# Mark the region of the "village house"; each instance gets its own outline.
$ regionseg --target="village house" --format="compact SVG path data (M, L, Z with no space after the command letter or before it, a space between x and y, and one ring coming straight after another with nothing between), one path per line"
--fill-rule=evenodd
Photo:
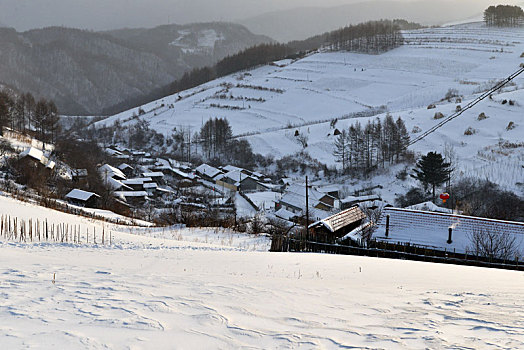
M132 191L133 189L121 182L127 178L124 173L120 170L107 164L106 164L98 168L99 174L100 174L105 185L110 189L114 191Z
M251 192L258 191L267 191L269 187L261 183L254 178L248 175L241 171L237 170L232 170L227 173L219 175L215 177L216 185L219 187L233 191Z
M100 197L98 194L78 189L72 189L67 195L66 193L65 199L70 203L79 206L91 208L97 208Z
M104 164L104 165L98 168L99 172L102 176L104 178L112 178L118 180L124 180L127 178L125 174L119 169L108 164Z
M372 209L385 206L391 206L382 201L381 197L377 195L369 195L365 196L348 196L344 198L340 201L341 203L341 209L345 209L355 206L353 205L358 205L362 207L366 207Z
M139 207L145 204L148 199L148 193L145 191L115 191L114 195L119 199L124 201L128 204L134 207Z
M222 171L216 168L204 163L195 169L196 174L201 178L206 181L213 182L214 184L215 180L215 177L222 173Z
M163 184L164 182L164 174L161 172L144 172L146 173L142 173L142 177L147 178L149 178L154 182L159 185Z
M143 191L144 189L144 184L153 182L152 178L148 177L146 178L134 178L123 180L122 183L128 186L133 190L138 191Z
M50 160L44 155L43 151L33 147L31 147L19 154L18 161L20 166L29 169L45 169L50 171L54 169L55 165L55 162Z
M357 205L316 222L310 225L309 228L311 236L310 240L323 243L336 243L337 239L345 238L346 237L352 241L360 245L363 239L362 234L364 233L363 226L366 216L362 210Z
M450 213L429 212L425 211L395 208L385 208L377 229L373 236L375 240L384 242L409 244L437 250L455 251L459 253L471 252L475 248L472 239L475 235L492 232L507 235L515 240L521 255L524 256L524 223L498 220L461 215Z
M123 172L126 177L128 177L133 176L134 170L134 168L128 164L126 163L122 163L122 164L118 166L118 169Z

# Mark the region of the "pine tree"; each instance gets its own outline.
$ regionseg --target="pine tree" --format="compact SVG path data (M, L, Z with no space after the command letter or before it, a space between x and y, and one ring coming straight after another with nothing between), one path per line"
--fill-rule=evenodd
M348 135L347 130L343 130L337 137L334 144L335 148L333 154L337 162L342 163L342 167L343 173L346 173L348 165L349 150Z
M430 185L432 188L432 197L435 201L435 193L436 187L446 182L449 178L451 172L450 163L446 163L442 155L435 152L430 152L426 155L421 157L421 159L417 162L416 167L412 170L415 172L411 176L419 181L423 184L425 189Z

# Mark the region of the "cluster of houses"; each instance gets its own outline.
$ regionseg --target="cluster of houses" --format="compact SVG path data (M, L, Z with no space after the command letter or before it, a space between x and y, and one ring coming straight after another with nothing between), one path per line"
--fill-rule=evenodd
M170 159L154 158L146 152L119 149L113 146L106 151L122 163L116 166L105 164L98 168L99 175L119 204L126 208L141 208L146 202L160 198L167 202L177 200L175 195L180 188L203 188L224 199L242 195L255 211L265 210L268 215L301 225L309 223L309 232L315 241L327 243L336 243L347 240L359 245L365 245L370 238L379 241L414 245L439 250L467 252L471 244L471 237L479 230L498 232L514 237L520 250L524 249L524 223L470 217L461 215L431 203L424 203L404 209L394 208L376 195L354 196L341 196L341 188L337 185L315 184L308 186L300 180L284 179L276 180L258 172L230 165L219 167L203 164L197 167ZM19 154L19 161L29 166L52 172L56 164L45 156L41 150L32 147ZM72 204L95 208L102 195L75 188L65 196ZM71 180L80 187L88 176L87 169L71 169ZM382 211L379 222L375 222L365 213L367 209L378 209ZM256 205L257 197L274 198L269 205L263 207Z

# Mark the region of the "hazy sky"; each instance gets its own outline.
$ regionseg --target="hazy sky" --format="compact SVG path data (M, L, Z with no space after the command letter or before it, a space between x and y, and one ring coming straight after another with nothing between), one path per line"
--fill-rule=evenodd
M267 12L306 6L320 6L325 7L373 0L0 0L0 23L21 30L55 25L98 30L128 27L151 27L162 24L173 23L183 24L192 22L213 21L232 21L246 18ZM518 3L524 0L502 0L503 3ZM479 3L486 3L490 0L478 0ZM399 1L411 1L409 0L395 0Z

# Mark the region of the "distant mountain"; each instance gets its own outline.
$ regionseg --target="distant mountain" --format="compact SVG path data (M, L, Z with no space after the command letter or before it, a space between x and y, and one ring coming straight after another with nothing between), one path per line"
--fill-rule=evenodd
M483 11L489 4L490 0L432 1L424 0L405 2L378 0L333 7L306 7L276 12L272 12L239 21L254 33L267 35L281 42L303 39L315 35L336 29L342 26L371 20L400 18L428 25L436 25L460 20L471 17Z
M9 28L0 28L0 81L21 91L28 91L39 97L51 98L56 102L62 114L99 114L106 108L149 92L170 83L192 68L213 64L224 57L251 46L266 42L272 42L270 38L253 34L242 25L223 23L207 23L201 24L160 26L152 29L124 29L106 32L94 32L68 28L54 27L29 31L21 33Z

